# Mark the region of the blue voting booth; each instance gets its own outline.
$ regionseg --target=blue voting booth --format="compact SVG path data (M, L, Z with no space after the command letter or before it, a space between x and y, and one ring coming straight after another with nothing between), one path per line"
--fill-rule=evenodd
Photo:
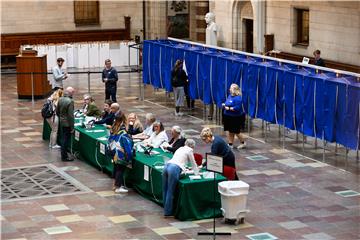
M162 88L169 92L172 92L171 81L171 71L177 59L181 59L185 61L189 82L189 94L192 99L200 99L205 104L216 104L219 108L226 99L230 85L235 82L242 88L243 106L246 113L252 118L258 118L274 124L284 125L289 129L298 131L307 136L316 137L331 142L336 142L348 148L355 150L359 149L360 84L356 77L344 75L338 78L335 72L321 71L317 73L315 68L280 62L273 58L264 58L259 55L247 55L224 49L217 49L209 47L167 39L165 40L145 40L143 47L143 83L151 85L155 88Z

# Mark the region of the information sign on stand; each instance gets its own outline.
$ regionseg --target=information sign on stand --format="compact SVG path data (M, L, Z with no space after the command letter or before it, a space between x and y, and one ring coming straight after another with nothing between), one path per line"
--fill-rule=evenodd
M215 204L216 200L216 193L217 189L216 180L216 175L215 173L223 174L224 169L223 164L223 157L209 153L206 153L206 170L215 174L213 176L214 180L214 184L213 201ZM214 205L214 210L213 217L214 215L213 222L213 232L198 232L198 235L212 235L214 240L216 237L216 235L231 235L231 233L229 232L216 232L215 229L215 213L216 209Z

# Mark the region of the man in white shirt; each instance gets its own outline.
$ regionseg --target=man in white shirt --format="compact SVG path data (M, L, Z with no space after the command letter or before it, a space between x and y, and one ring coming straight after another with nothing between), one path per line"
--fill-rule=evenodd
M173 215L173 201L175 189L178 181L179 181L181 173L185 171L185 167L187 163L191 163L192 167L196 176L199 171L194 158L193 150L195 146L195 141L192 139L187 139L184 146L179 148L174 154L172 159L168 161L164 168L162 176L163 192L164 215L165 217Z
M52 90L55 91L58 89L63 89L63 80L67 79L68 77L67 73L64 73L63 69L61 69L62 66L65 60L61 57L57 59L57 66L53 67L52 71L53 73Z

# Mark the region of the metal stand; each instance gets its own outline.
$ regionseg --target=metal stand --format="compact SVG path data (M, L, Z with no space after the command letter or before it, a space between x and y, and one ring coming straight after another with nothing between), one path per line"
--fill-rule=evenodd
M208 235L206 236L212 235L214 240L215 238L216 240L216 235L223 235L221 236L227 235L227 236L232 234L229 232L216 232L216 220L215 216L216 210L214 205L213 207L213 232L198 232L198 235ZM213 200L213 204L215 204L216 200L216 174L217 173L213 172L214 174L213 185L214 183Z
M87 72L88 76L88 92L90 95L90 71Z

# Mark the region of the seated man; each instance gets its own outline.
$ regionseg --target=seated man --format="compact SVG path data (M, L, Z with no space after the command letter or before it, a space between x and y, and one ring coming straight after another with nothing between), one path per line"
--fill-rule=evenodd
M95 103L94 99L89 94L85 94L84 97L84 103L82 111L86 116L92 116L99 117L101 114L100 110L98 108Z
M155 148L159 148L161 144L168 141L168 137L162 123L157 121L153 123L153 132L149 138L143 141L145 146L149 146Z
M146 139L150 137L152 135L153 131L153 124L156 120L155 115L151 113L147 113L145 117L145 125L146 127L143 132L132 136L134 140L135 139Z
M173 216L173 201L175 189L178 181L179 181L181 173L185 170L185 164L190 163L194 172L197 176L199 171L194 158L193 150L195 146L195 142L192 138L185 141L185 146L179 148L174 154L172 159L168 161L163 170L162 176L163 190L164 215L165 216Z
M115 118L115 114L120 110L120 105L117 103L112 103L110 107L110 110L108 114L100 120L99 121L95 121L95 124L106 124L107 126L107 128L111 128L111 127L113 123ZM105 105L107 104L106 102Z
M172 137L170 141L163 144L162 147L163 149L169 151L173 153L175 153L176 150L181 147L184 146L186 139L183 135L182 129L178 126L173 126L171 130L171 133Z

